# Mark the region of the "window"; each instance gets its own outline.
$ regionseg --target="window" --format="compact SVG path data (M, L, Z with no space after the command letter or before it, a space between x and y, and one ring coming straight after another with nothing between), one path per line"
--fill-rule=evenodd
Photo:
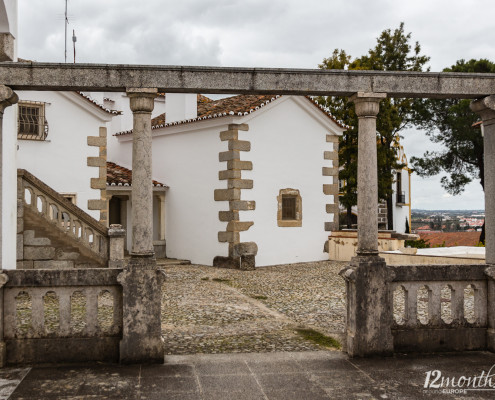
M396 176L396 203L399 204L405 204L405 194L403 190L402 192L402 173L403 172L399 171Z
M39 102L19 102L18 110L19 114L18 119L18 139L39 140L45 140L48 133L48 125L45 118L45 103Z
M287 188L288 189L281 189L277 198L278 206L277 218L277 222L278 226L283 227L302 227L302 200L299 191L300 190Z

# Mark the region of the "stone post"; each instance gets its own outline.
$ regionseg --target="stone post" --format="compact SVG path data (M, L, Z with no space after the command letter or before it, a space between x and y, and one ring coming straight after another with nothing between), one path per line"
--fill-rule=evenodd
M3 240L2 233L2 226L3 204L2 200L3 186L3 148L3 117L5 108L14 104L17 103L18 99L17 94L12 91L12 89L1 84L0 86L0 367L5 366L6 360L6 347L3 336L3 327L4 323L3 318L3 287L8 280L8 276L2 273L1 272L3 268L2 261ZM15 166L10 166L11 168L15 168ZM13 131L11 134L15 134Z
M488 284L488 302L487 306L488 314L487 346L490 351L495 351L495 94L487 97L471 102L471 109L481 116L483 125L484 159L484 182L485 204L485 257L487 266L486 273L489 277Z
M359 119L358 126L358 243L357 256L351 260L350 266L340 272L346 282L347 296L347 312L346 327L347 353L351 356L389 355L393 353L393 339L391 331L392 321L391 299L389 295L388 282L392 279L391 274L384 261L378 254L378 191L377 168L376 131L376 119L379 109L379 101L387 96L382 93L357 93L349 99L355 103L356 113Z
M164 278L163 272L156 268L153 246L152 193L152 177L151 172L152 158L151 113L154 106L154 99L157 95L157 89L130 89L126 92L130 98L130 106L134 116L133 139L132 184L132 241L131 260L118 278L123 290L123 335L120 345L120 363L149 363L154 362L163 363L164 359L163 344L161 338L161 290Z
M130 107L133 113L133 141L132 164L132 239L131 258L137 259L154 257L153 241L153 212L152 163L151 113L154 107L154 100L157 95L157 89L128 89L127 94L130 99Z
M109 268L124 268L124 253L125 235L125 231L120 224L111 224L108 231L109 241Z

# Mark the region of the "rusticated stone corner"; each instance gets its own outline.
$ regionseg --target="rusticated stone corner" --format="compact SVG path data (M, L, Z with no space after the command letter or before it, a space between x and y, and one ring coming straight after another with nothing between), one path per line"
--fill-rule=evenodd
M249 152L251 148L251 142L239 139L239 131L247 131L249 128L247 124L229 124L228 130L220 132L220 141L227 141L227 151L219 152L219 161L228 163L226 170L219 171L219 180L227 180L227 189L215 189L214 194L215 201L229 201L229 211L219 211L219 220L228 223L224 231L218 232L218 242L229 243L229 252L228 257L220 256L214 258L213 265L224 268L247 269L254 269L257 250L256 243L240 243L240 232L248 230L254 223L249 221L239 221L239 211L255 210L255 201L241 200L241 194L243 190L252 189L254 184L253 180L247 179L242 179L242 171L253 169L252 162L240 160L240 152Z
M106 225L108 221L108 207L106 187L107 167L107 127L99 127L99 136L87 136L87 145L90 146L99 148L99 157L87 157L87 165L89 166L98 168L98 178L91 178L90 183L90 188L100 190L100 199L94 199L88 200L88 209L93 210L100 210L100 216L99 220L101 223Z
M339 230L339 188L338 184L339 180L338 173L339 169L338 156L338 151L339 147L338 136L332 135L326 135L326 143L331 143L333 147L331 151L324 151L324 157L325 164L322 168L322 175L325 177L332 177L333 183L323 184L323 193L331 198L328 201L330 202L326 204L326 213L332 215L333 215L333 222L326 221L324 224L325 231Z

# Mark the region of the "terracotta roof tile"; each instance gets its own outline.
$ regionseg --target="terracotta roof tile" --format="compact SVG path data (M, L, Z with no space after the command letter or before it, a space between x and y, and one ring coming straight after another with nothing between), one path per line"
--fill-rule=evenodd
M475 232L418 232L421 238L429 242L431 247L435 247L442 246L445 242L445 247L462 246L475 246L479 242L480 236L480 232L473 231Z
M227 116L242 116L247 115L258 110L281 97L282 96L262 95L242 95L234 96L217 100L212 100L202 95L198 95L197 112L197 118L174 122L170 123L166 123L166 115L162 114L152 119L151 123L152 129L156 129L176 125ZM348 128L348 126L339 121L326 109L317 103L311 98L306 96L306 99L310 102L329 118L338 125L343 128ZM116 136L131 134L132 130L116 133Z
M119 115L123 113L120 111L115 110L111 110L98 103L97 101L93 99L89 96L81 92L77 91L76 93L78 94L86 100L99 108L104 111L110 114L115 115Z
M107 186L132 186L132 171L126 168L116 164L112 162L107 162ZM168 187L168 186L153 179L153 186L158 187Z

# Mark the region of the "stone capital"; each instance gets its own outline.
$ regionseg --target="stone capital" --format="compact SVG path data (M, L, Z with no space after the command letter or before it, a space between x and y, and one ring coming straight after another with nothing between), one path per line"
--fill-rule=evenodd
M491 95L477 100L472 101L470 105L471 110L481 116L481 118L485 127L495 124L495 95Z
M0 113L3 113L4 109L18 102L18 97L16 93L9 87L2 85L0 85Z
M158 90L155 88L129 88L125 91L130 99L130 107L133 113L151 113L154 108L154 100L158 94Z
M358 117L364 117L371 118L376 117L379 111L379 102L387 97L385 93L361 92L357 92L348 99L355 104L355 110Z

